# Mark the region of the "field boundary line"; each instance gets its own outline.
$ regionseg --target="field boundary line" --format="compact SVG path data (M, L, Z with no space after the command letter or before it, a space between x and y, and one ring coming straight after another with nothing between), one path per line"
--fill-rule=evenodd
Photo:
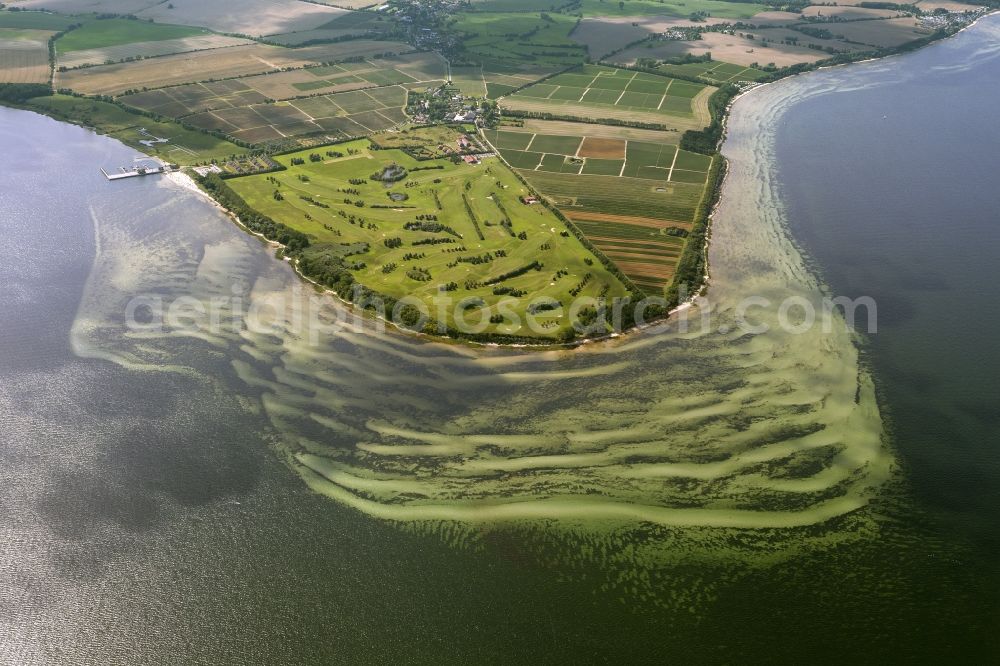
M295 105L293 100L288 103L293 108L294 108L308 118L310 122L315 122L316 118L307 113Z
M538 171L541 166L542 166L544 159L544 157L549 153L541 153L541 155L538 164L534 167L533 171Z
M666 99L668 95L670 89L675 79L670 79L666 88L657 107L657 111L661 110L662 106Z
M583 144L587 138L586 136L582 136L580 141L573 156L573 157L577 158L581 157L579 155L580 148L581 149ZM582 166L581 169L582 171Z
M679 147L675 147L673 158L671 165L669 168L667 179L668 182L672 182L673 173L680 150Z
M619 102L624 95L627 90L628 86L632 83L638 74L638 71L635 71L629 81L623 89L621 93L614 103L614 106L617 106Z
M524 148L524 152L530 152L530 147L537 136L537 133L532 133L532 137L526 147Z
M625 139L625 145L624 149L625 153L625 157L618 177L623 177L624 172L627 162L628 139Z

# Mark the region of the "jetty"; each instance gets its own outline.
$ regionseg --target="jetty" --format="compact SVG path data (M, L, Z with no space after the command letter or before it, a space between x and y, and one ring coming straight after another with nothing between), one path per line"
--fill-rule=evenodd
M177 166L146 156L135 157L131 169L124 166L119 167L120 172L109 172L101 167L101 171L109 181L119 180L121 179L167 173L177 168Z

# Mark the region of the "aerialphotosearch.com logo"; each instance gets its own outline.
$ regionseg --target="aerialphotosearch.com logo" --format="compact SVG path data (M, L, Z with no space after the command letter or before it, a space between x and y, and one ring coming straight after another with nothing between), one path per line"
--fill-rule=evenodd
M521 338L540 337L567 341L602 337L662 321L666 330L689 334L711 333L762 335L776 328L791 335L805 334L819 327L825 334L844 325L869 334L877 333L877 304L871 297L840 297L792 295L777 299L750 294L736 303L723 306L702 295L663 318L671 303L662 297L600 299L585 295L564 303L547 297L523 298L507 296L488 304L480 297L458 297L444 290L429 298L410 295L398 299L381 296L355 284L346 307L296 282L290 289L259 294L234 284L231 295L200 298L189 295L173 297L149 293L132 298L125 307L124 320L129 332L153 335L166 333L223 335L243 332L282 337L288 334L314 345L344 329L384 331L389 323L404 329L448 336L487 340L504 336ZM683 289L679 300L687 300Z

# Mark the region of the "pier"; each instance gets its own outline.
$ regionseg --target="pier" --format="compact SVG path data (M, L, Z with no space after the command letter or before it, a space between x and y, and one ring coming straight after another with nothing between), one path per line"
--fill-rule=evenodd
M121 179L167 173L173 170L175 166L146 156L136 157L133 161L135 164L130 168L123 166L119 167L120 172L109 172L101 167L101 171L109 181L119 180ZM151 165L142 163L153 163Z

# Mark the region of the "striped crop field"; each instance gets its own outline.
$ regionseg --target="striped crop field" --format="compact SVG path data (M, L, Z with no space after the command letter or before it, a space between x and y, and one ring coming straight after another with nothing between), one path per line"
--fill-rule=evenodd
M579 228L581 232L643 290L652 295L661 293L672 278L698 205L705 194L706 173L701 171L674 171L694 176L659 181L646 177L634 177L620 174L600 175L594 171L621 169L622 161L585 159L578 174L570 157L514 151L515 162L522 159L525 166L512 162L519 173L548 198ZM636 169L643 174L659 168L652 162L676 164L681 153L670 145L647 144L636 153L648 163ZM686 159L683 165L709 168L712 158L697 155ZM564 160L557 163L554 156Z
M503 99L502 106L513 111L547 113L585 118L616 118L622 120L672 125L684 129L695 129L708 123L707 98L716 89L709 86L652 74L601 66L585 65L577 69L557 75L519 91Z
M50 70L49 62L48 39L54 32L44 30L1 28L0 33L0 83L48 83Z
M513 168L556 173L570 173L588 176L616 176L672 183L699 184L705 181L712 160L707 156L680 150L670 143L656 143L585 135L557 135L515 131L503 129L484 131L485 136Z

